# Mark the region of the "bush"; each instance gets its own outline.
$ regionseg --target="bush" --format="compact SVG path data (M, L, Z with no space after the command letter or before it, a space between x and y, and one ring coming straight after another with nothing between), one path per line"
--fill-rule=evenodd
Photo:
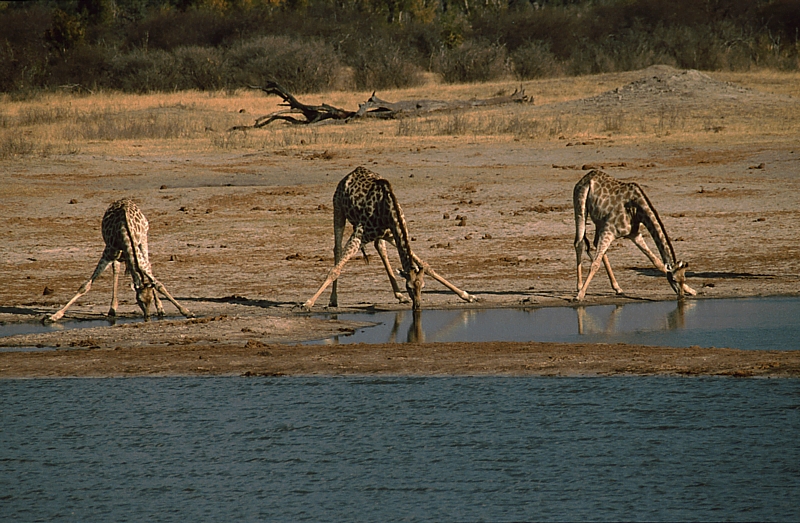
M183 47L175 50L174 55L175 62L178 68L178 89L218 90L224 86L224 78L223 63L220 52L213 48L197 47Z
M423 79L418 69L404 52L400 45L388 39L375 39L359 42L361 43L348 58L347 63L354 68L353 78L357 89L372 90L410 87L420 85Z
M562 72L562 68L556 59L555 55L551 53L547 44L543 42L529 42L529 43L516 49L511 55L510 58L512 64L514 76L520 80L558 76Z
M113 88L128 92L143 93L155 91L172 91L177 89L180 83L174 56L166 51L156 51L146 52L137 50L128 54L117 56L111 60L109 75L109 86Z
M300 39L283 36L270 36L248 41L229 50L226 56L226 68L229 87L237 87L263 84L265 79L274 80L292 93L304 93L328 89L332 87L341 64L337 55L331 46L319 40L311 39Z
M49 86L61 86L67 84L77 84L86 89L95 89L99 86L104 85L108 82L109 58L106 53L106 49L98 46L82 45L68 52L64 58L58 58L51 66L48 81Z
M454 49L443 49L440 53L436 62L436 70L441 74L444 81L448 83L471 82L481 82L499 79L507 75L509 70L506 50L504 46L489 44L482 42L468 41Z

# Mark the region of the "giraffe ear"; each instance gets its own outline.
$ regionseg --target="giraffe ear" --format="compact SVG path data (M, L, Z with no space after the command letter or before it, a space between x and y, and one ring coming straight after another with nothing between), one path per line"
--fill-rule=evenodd
M403 270L397 269L396 271L398 275L402 277L407 280L408 278L409 280L409 274Z

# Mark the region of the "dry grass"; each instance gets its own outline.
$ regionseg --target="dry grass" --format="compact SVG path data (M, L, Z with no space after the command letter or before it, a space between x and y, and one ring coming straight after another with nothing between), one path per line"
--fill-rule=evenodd
M256 117L278 110L280 100L255 91L221 92L184 92L141 95L100 93L88 96L52 93L21 101L3 100L0 116L0 159L11 160L25 157L83 153L120 154L135 142L159 143L173 151L259 150L281 150L313 146L319 149L378 147L406 147L419 141L451 136L466 136L478 140L574 140L600 135L621 140L677 139L708 140L759 140L761 136L794 138L800 131L800 107L796 104L772 110L768 107L752 111L721 111L712 107L691 111L667 104L636 111L609 111L593 114L565 110L557 104L594 96L641 78L642 72L623 73L526 81L522 85L536 104L486 108L390 121L366 121L305 127L278 123L264 129L241 132L228 132L229 127L253 123ZM521 84L512 80L478 84L445 85L430 77L424 85L415 88L380 92L381 97L388 100L423 98L450 100L488 97L512 91ZM800 98L800 73L761 71L742 73L713 73L714 78L760 91ZM325 103L354 110L371 93L338 91L300 97L307 104Z

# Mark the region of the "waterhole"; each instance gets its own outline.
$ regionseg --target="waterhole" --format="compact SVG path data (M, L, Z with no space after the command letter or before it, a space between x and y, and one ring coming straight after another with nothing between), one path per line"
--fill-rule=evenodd
M89 320L70 320L44 324L40 322L16 323L0 323L0 337L31 334L58 332L75 329L81 329L99 327L108 327L118 324L134 323L143 321L143 317L131 317L129 318L117 318L114 320L105 319ZM0 352L9 351L24 351L24 348L14 347L0 348ZM31 347L27 350L42 350L42 348Z
M327 315L327 317L364 322L374 322L374 326L361 329L350 335L342 335L310 343L464 342L525 341L584 343L623 343L680 347L698 346L764 350L800 350L800 297L773 297L769 298L698 300L632 303L621 305L607 305L518 309L477 309L404 311Z

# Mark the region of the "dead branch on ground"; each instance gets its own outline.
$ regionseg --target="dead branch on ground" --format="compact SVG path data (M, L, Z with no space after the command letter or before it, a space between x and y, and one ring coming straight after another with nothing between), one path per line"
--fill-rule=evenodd
M383 101L374 94L364 103L359 105L359 110L355 113L355 117L371 117L385 119L391 119L403 116L414 116L432 112L517 103L533 103L533 99L525 94L524 89L520 88L510 95L502 95L485 99L447 101L437 100L411 100L396 102Z
M284 88L273 81L269 81L265 86L251 86L252 89L258 89L268 94L280 96L284 101L283 105L290 108L257 118L253 126L234 126L229 131L263 127L276 120L281 120L294 124L310 125L329 120L342 120L347 121L354 118L363 118L367 117L385 119L419 115L433 112L518 103L533 103L533 98L528 97L522 88L516 90L510 95L502 95L484 99L446 101L425 99L390 102L378 98L375 93L364 103L359 105L358 111L349 111L325 104L319 105L306 105L298 100ZM296 118L301 115L304 119Z

